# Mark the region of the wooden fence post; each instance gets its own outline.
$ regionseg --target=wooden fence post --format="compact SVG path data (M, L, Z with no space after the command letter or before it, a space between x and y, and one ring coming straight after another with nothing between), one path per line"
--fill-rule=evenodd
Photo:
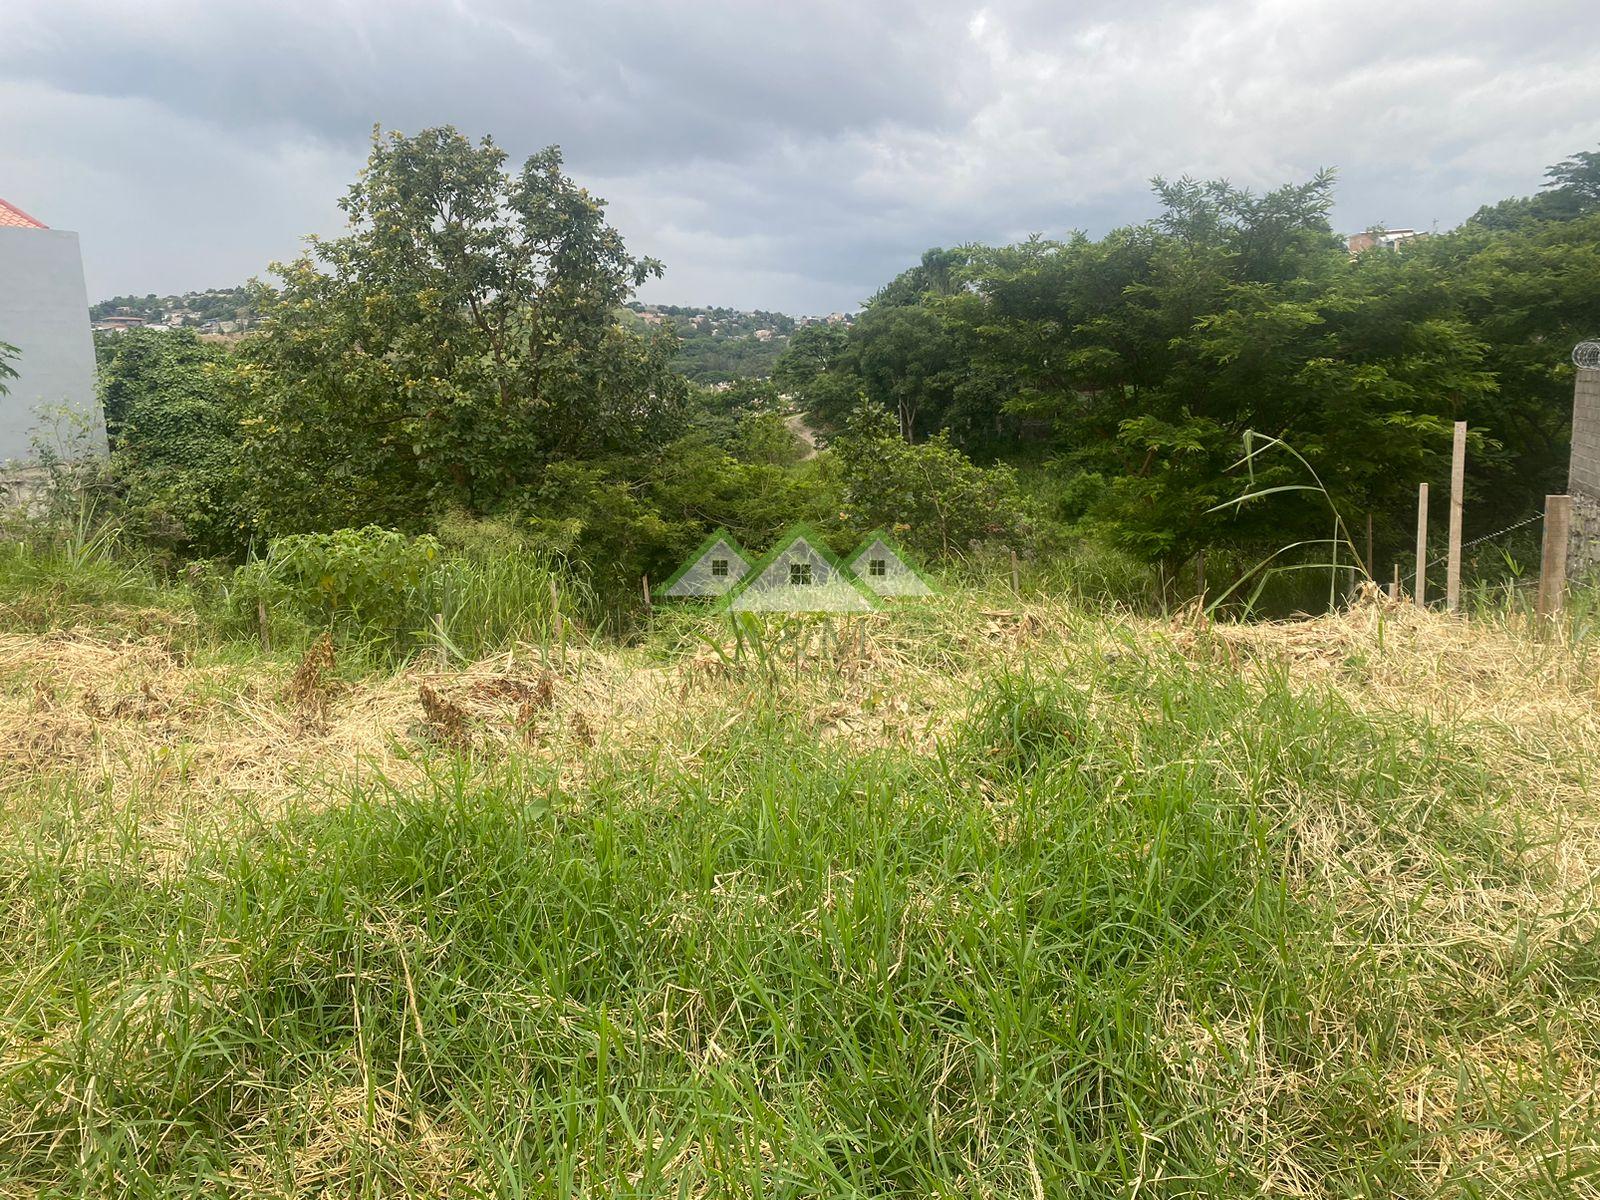
M1389 587L1389 599L1392 601L1398 601L1401 589L1401 566L1399 562L1393 563L1393 577Z
M1428 518L1428 497L1429 485L1424 482L1419 485L1416 545L1416 576L1414 592L1415 603L1420 607L1426 607L1427 536Z
M1546 499L1542 549L1541 571L1536 611L1541 618L1553 618L1563 608L1571 511L1571 497L1567 495L1548 495Z
M1203 608L1205 601L1206 587L1205 551L1202 547L1197 553L1196 581L1199 603Z
M1459 611L1462 542L1464 472L1467 422L1459 421L1454 424L1449 522L1446 594L1447 609L1451 612Z
M1020 598L1020 582L1018 557L1016 552L1013 548L1010 552L1010 573L1011 585L1014 597Z
M1364 564L1367 576L1375 583L1376 579L1376 563L1374 545L1374 514L1369 511L1366 522L1366 556Z
M267 608L263 600L259 598L256 605L261 648L265 652L270 653L272 648L271 642L270 625Z
M554 576L549 578L550 600L552 611L551 628L555 652L559 657L560 670L564 671L566 662L564 627L564 618L560 605L560 596L558 586ZM546 658L547 666L552 656L547 653Z

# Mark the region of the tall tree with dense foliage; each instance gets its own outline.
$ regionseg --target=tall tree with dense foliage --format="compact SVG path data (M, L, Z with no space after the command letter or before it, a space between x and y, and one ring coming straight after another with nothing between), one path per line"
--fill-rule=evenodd
M147 544L164 551L209 557L238 555L248 547L253 528L244 493L245 465L236 399L228 385L233 363L221 345L204 342L190 331L133 330L112 336L102 349L101 397L113 454L112 469L123 496L127 527Z
M836 432L856 401L895 415L908 441L947 430L955 445L977 455L1050 460L1058 513L1088 532L1150 558L1176 563L1204 546L1233 546L1251 552L1329 533L1325 502L1304 493L1278 493L1270 503L1218 509L1241 485L1227 474L1248 430L1285 438L1312 463L1337 505L1357 523L1370 511L1392 547L1407 526L1417 480L1441 478L1450 422L1464 418L1473 430L1468 492L1478 521L1515 520L1561 483L1571 393L1565 346L1600 326L1600 154L1578 154L1553 168L1540 205L1505 222L1474 220L1456 232L1351 257L1329 223L1334 181L1330 172L1258 196L1221 182L1155 180L1158 217L1108 234L933 252L878 293L852 331L795 340L775 373L822 428ZM1286 455L1257 485L1306 481Z
M264 520L275 531L373 523L417 529L443 509L488 514L515 506L540 487L545 468L659 444L678 432L687 385L670 370L671 337L644 338L618 324L617 310L661 264L629 254L598 200L562 173L560 149L549 147L508 173L505 153L489 139L476 143L447 126L412 135L376 135L367 165L341 202L351 224L346 236L312 240L306 255L276 268L282 287L260 289L263 332L245 343L241 375L255 494Z

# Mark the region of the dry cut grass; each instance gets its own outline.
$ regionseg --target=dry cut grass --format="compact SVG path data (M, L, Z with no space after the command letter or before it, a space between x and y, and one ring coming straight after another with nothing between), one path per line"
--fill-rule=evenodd
M958 596L847 621L736 628L694 615L669 617L642 647L525 647L453 670L426 660L388 676L349 673L327 641L298 661L186 653L168 636L0 636L0 772L12 906L0 979L0 1149L10 1147L9 1191L123 1181L153 1195L187 1154L243 1191L360 1194L583 1190L643 1194L1282 1194L1597 1195L1600 666L1590 649L1368 599L1340 615L1271 625L1216 625L1191 612L1162 622ZM62 1050L131 1027L125 997L159 979L169 999L134 1023L158 1046L231 1044L197 1081L152 1049L99 1060ZM112 893L142 877L140 897L83 912L85 871ZM92 929L120 905L132 942L106 958ZM179 1020L202 959L210 1017ZM119 844L75 869L61 839ZM234 904L278 915L228 918Z

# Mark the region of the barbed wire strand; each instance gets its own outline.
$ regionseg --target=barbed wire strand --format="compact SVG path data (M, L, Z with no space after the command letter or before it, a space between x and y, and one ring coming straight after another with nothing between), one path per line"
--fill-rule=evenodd
M1462 553L1476 545L1499 538L1518 529L1543 519L1544 515L1543 511L1538 511L1522 520L1494 532L1463 543L1461 547ZM1423 570L1428 571L1439 565L1448 561L1449 556L1448 552L1444 555L1425 564ZM1410 575L1414 582L1417 573L1413 571Z

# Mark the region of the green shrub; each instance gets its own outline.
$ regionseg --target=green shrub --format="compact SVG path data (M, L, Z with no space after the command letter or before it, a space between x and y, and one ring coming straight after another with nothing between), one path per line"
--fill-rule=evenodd
M229 615L241 623L254 624L260 603L275 618L311 629L327 629L343 642L375 642L398 648L409 648L425 635L441 605L446 584L439 544L432 536L412 538L394 531L370 527L319 534L288 535L273 540L266 556L237 569L227 596Z
M844 503L850 523L862 531L880 527L892 529L905 544L927 557L963 556L988 541L1012 547L1034 544L1037 523L1019 490L1015 473L1005 465L985 469L971 462L943 432L915 446L902 439L888 414L863 406L854 413L846 432L832 442L839 465Z
M235 634L257 629L261 605L266 609L275 643L287 632L291 641L327 630L344 646L359 647L380 660L395 661L423 647L440 647L457 657L471 659L491 653L517 640L543 640L552 635L558 608L568 620L589 621L594 609L592 590L571 575L560 558L494 523L453 520L441 526L453 549L432 535L413 536L374 527L275 538L265 557L239 567L225 591L224 618Z

